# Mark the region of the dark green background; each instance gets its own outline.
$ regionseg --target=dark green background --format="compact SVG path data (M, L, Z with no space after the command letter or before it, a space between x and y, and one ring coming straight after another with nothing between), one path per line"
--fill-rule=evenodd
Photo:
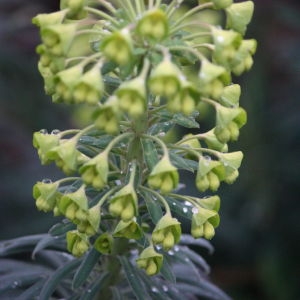
M249 121L242 131L240 141L234 145L232 149L241 149L245 156L239 179L234 185L222 187L221 225L212 243L217 249L212 257L206 257L212 266L212 279L235 299L256 299L293 300L300 299L299 287L300 269L299 264L300 242L299 225L300 189L300 6L297 1L265 1L261 0L257 2L254 18L246 37L256 37L259 45L253 69L239 79L242 89L241 105L248 111ZM0 199L0 239L6 239L28 234L46 232L54 220L51 216L36 211L31 194L32 184L43 178L57 178L61 174L53 166L41 167L35 151L32 147L32 133L42 128L50 130L57 128L64 129L73 127L68 110L61 105L52 105L50 99L44 95L43 84L36 67L37 57L34 50L39 41L37 29L31 25L31 18L38 13L56 10L58 1L42 1L0 0L0 7Z

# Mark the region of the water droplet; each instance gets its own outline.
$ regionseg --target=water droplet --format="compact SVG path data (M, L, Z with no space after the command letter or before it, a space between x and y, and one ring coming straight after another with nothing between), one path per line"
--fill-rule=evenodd
M186 257L184 260L187 262L191 261L190 260L190 259Z
M168 253L171 257L172 256L174 255L174 251L173 250L169 250Z
M199 210L197 207L193 207L192 209L192 213L195 214L196 214L200 211Z
M48 134L48 133L47 129L41 129L39 132L42 134Z
M162 249L162 246L160 245L156 245L155 247L158 251Z
M169 122L165 122L165 125L168 126L171 124Z
M179 252L180 248L178 245L175 245L174 247L174 251L177 252Z
M156 201L157 201L157 197L153 196L153 200Z
M42 180L42 183L47 184L51 184L52 182L52 180L48 178L46 178Z
M182 209L184 213L187 213L188 212L188 208L187 207L183 207L183 209Z
M174 206L178 205L174 202L171 204Z
M154 293L158 293L159 292L158 288L157 288L153 286L152 288L151 286L151 291Z
M163 137L167 134L164 132L159 132L158 135L159 137Z
M11 286L14 290L19 284L19 282L18 281L14 281L12 285Z
M54 135L56 135L60 134L60 130L56 129L52 130L51 134Z
M162 286L164 292L167 292L169 290L167 286L165 285Z
M89 289L88 288L87 293L91 293L92 291L93 290Z
M192 204L190 202L186 201L183 203L187 206L192 206Z

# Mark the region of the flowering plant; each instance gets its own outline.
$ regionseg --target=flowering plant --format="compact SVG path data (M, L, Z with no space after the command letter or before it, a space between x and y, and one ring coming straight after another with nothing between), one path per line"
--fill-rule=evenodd
M219 299L227 298L222 292L208 282L205 275L208 268L201 258L185 245L193 244L212 249L206 239L211 239L220 221L219 215L220 199L215 193L222 182L230 184L236 180L243 156L241 151L229 152L229 142L238 140L240 128L246 124L246 111L239 106L240 86L232 83L232 75L239 75L251 68L256 47L255 39L245 40L244 35L253 13L253 1L235 3L231 0L203 0L188 11L184 5L189 1L173 0L166 3L159 0L118 0L109 2L105 0L61 0L61 11L36 16L32 22L39 27L42 43L36 48L40 56L38 67L44 79L46 93L52 97L53 102L88 106L93 109L87 128L48 132L43 130L34 134L34 145L43 164L54 162L68 176L56 181L40 181L32 188L38 209L65 219L50 230L50 235L62 241L66 238L67 249L72 255L66 265L54 273L55 280L49 278L35 293L44 299L59 291L59 280L73 276L73 282L69 292L75 299L93 299L98 292L108 299L132 299L133 295L138 299L183 299L192 294ZM180 169L195 173L195 185L199 191L199 197L182 194L180 188ZM200 131L198 114L205 114L206 106L211 106L215 112L214 127L205 132ZM193 279L185 283L175 264L188 264L202 283L190 291L188 287L197 285ZM208 10L218 13L225 12L225 22L207 22L204 13ZM189 221L190 235L184 234L180 223L183 218ZM186 128L184 136L169 136L179 126ZM43 240L38 244L38 251L55 242L47 235L48 243ZM127 290L122 278L126 278L131 289Z

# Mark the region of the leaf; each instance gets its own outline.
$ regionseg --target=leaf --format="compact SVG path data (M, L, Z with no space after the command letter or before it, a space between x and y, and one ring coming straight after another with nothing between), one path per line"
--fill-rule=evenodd
M209 254L212 254L214 251L214 249L210 242L205 239L201 238L197 239L194 238L190 235L186 234L182 234L181 237L180 244L191 245L198 246L206 248L209 252Z
M121 84L121 83L120 79L119 79L115 77L109 76L105 76L103 79L104 83L110 86L117 87Z
M152 170L159 160L157 150L152 140L148 139L143 139L142 142L143 152L145 160L146 163L149 170L152 171Z
M176 284L176 277L172 270L171 266L170 265L167 260L168 259L164 259L163 262L160 272L163 277L168 281L174 284Z
M58 223L56 224L51 227L49 231L49 234L53 236L57 236L64 235L69 231L75 229L75 225L72 223L68 221L66 222L62 221L64 222Z
M170 121L166 121L166 122L155 123L154 125L149 128L148 133L148 134L152 135L156 135L162 132L165 133L169 131L174 125L174 122Z
M16 298L14 299L17 300L29 300L36 299L36 297L39 293L41 289L45 282L45 279L42 279L38 281L33 285L29 288L28 288L21 294Z
M95 137L91 136L82 136L79 141L79 144L85 145L92 146L103 149L106 147L113 138L112 136L104 134L105 135Z
M189 128L199 128L200 126L197 122L193 117L189 117L178 113L174 115L172 121L177 124L184 127Z
M176 168L186 170L192 172L198 168L198 163L192 160L186 159L181 156L173 151L169 151L169 156L172 163Z
M73 259L73 260L67 263L63 266L58 269L55 271L51 277L50 275L48 279L45 283L43 287L39 296L39 299L50 299L51 296L57 288L63 278L64 278L74 271L74 269L78 267L78 266L81 262L82 259Z
M146 205L151 218L153 223L156 224L162 218L163 214L160 204L155 200L153 199L151 194L145 191L144 190L143 194Z
M139 276L138 271L131 263L127 258L123 256L118 256L119 260L122 266L125 273L127 279L137 299L138 300L152 299L146 291L145 286L143 282Z
M165 197L170 207L172 212L173 212L178 216L184 217L185 218L189 220L191 220L192 216L192 206L189 206L185 205L185 203L179 200L169 197Z
M87 279L93 269L99 260L99 259L101 255L96 249L92 248L85 257L76 272L73 278L72 285L73 288L77 288L81 286Z
M112 300L121 300L125 298L123 298L121 293L117 287L112 286L111 288L110 286L111 293L112 291L112 296L113 296Z
M55 246L56 249L59 245L60 247L58 248L64 249L66 248L65 244L64 239L60 238L57 238L50 235L46 235L37 243L32 253L32 259L34 259L36 254L40 251L48 247L49 246Z

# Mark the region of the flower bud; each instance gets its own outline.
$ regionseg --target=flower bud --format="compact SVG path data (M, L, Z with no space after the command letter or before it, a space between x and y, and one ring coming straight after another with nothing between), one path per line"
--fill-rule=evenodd
M238 176L239 175L238 170L241 164L243 157L243 153L240 151L235 151L237 152L225 153L220 154L220 161L223 165L225 169L224 181L230 184L234 182Z
M131 184L127 184L113 196L110 202L109 210L113 215L121 217L121 219L125 222L131 221L133 217L137 215L137 196L135 191L132 185Z
M201 68L199 74L199 89L202 94L206 96L211 97L214 99L218 99L221 95L223 91L225 85L228 85L230 82L230 75L226 70L224 67L214 64L206 60L204 60L203 62L202 60Z
M172 248L175 244L179 242L181 234L181 227L180 223L176 218L172 218L172 216L168 214L166 214L159 220L154 229L152 235L152 240L154 244L162 244L162 246L164 250L168 250Z
M46 164L51 162L51 161L48 156L49 151L50 151L54 148L59 145L60 137L59 135L50 134L46 133L39 131L41 132L35 132L33 136L33 145L37 150L38 148L38 154L42 164Z
M133 47L130 35L128 30L124 28L124 30L112 33L111 35L105 38L101 44L101 51L102 49L104 55L109 59L120 65L123 65L128 63L131 59L133 55Z
M61 56L66 55L69 50L74 37L76 32L76 29L77 25L73 23L74 24L56 24L41 28L41 38L47 49L51 54L57 56Z
M254 3L251 1L243 1L245 2L235 3L231 4L230 6L226 8L226 12L227 18L226 27L234 30L244 35L248 24L249 24L252 18L253 13L254 9Z
M215 150L223 152L227 152L228 150L228 146L227 144L220 141L216 136L214 132L214 129L211 130L205 133L204 138L204 140L208 147ZM228 140L228 136L227 136L225 140Z
M79 218L78 213L77 211L76 215L76 219L80 221L77 225L77 230L80 232L84 233L89 236L91 236L95 234L98 230L100 224L101 216L100 212L100 208L97 204L86 211L80 210L79 211L83 218Z
M180 78L183 76L177 66L168 59L164 59L152 72L149 79L149 87L152 93L155 95L170 97L172 97L177 94L180 89Z
M73 231L71 231L67 232L66 238L67 240L67 247L68 251L72 253L74 256L79 257L83 255L89 248L89 242L87 236L78 232L75 230Z
M102 96L104 88L102 78L99 67L97 66L91 69L82 75L77 82L74 87L73 93L74 99L76 103L81 103L85 102L89 104L98 104Z
M103 233L103 234L99 236L96 240L94 244L94 248L98 251L103 254L109 254L112 252L113 244L113 237L108 233Z
M212 191L217 191L220 185L220 181L217 175L213 172L209 172L207 175L207 178L209 182L209 189Z
M59 184L56 182L52 183L52 182L48 183L42 182L38 182L34 185L33 190L33 197L34 197L36 201L36 205L38 209L43 211L46 212L52 211L55 208L57 199L59 194L57 189L58 189Z
M134 221L133 220L125 222L122 219L117 225L113 233L113 236L116 237L124 237L128 239L134 239L138 240L142 237L143 233L142 230L138 224Z
M142 38L151 39L149 40L159 41L167 37L169 32L169 28L168 19L165 13L165 12L160 9L154 9L156 10L151 10L146 12L138 22L136 27L136 31Z
M93 115L95 125L98 129L103 130L109 134L114 134L118 133L119 129L119 123L120 113L118 107L117 98L115 97L110 97L108 101L103 105L96 109Z
M119 101L119 105L122 110L126 112L133 117L138 117L142 115L146 109L146 95L145 80L140 77L135 78L135 79L125 82L120 86L116 92L116 96L117 96Z
M138 267L145 269L147 275L151 276L157 274L160 270L162 266L163 259L163 255L160 254L156 252L152 246L149 246L149 247L143 250L140 255L138 259L136 260Z
M108 153L104 151L88 161L80 167L79 171L83 180L86 184L91 185L96 189L100 190L104 188L107 183L107 179L109 170L108 161Z

